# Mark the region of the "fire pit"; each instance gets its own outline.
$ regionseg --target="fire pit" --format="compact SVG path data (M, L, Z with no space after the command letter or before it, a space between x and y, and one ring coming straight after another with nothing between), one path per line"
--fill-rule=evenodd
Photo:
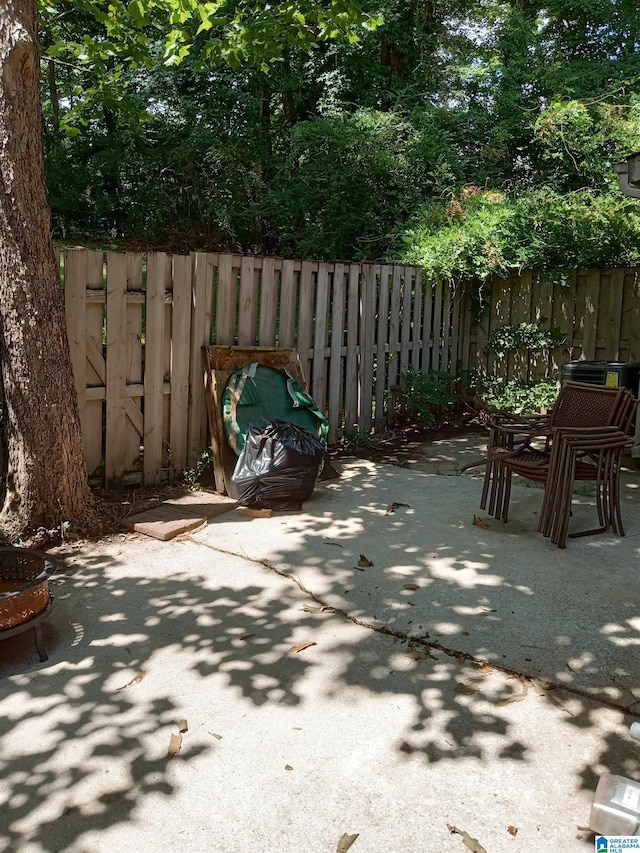
M42 621L49 614L53 600L49 587L48 581L57 569L57 563L46 554L31 549L8 547L0 547L0 639L6 639L28 630L33 630L36 646L41 662L49 659L42 640Z

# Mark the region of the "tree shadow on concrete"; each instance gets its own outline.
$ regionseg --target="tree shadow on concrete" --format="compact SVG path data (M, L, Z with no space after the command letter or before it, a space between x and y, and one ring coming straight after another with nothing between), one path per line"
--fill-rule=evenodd
M417 503L393 481L377 475L350 486L361 490L359 502L347 515L330 501L292 522L299 535L295 542L263 546L282 574L255 563L221 554L197 541L163 543L140 541L134 565L125 541L117 538L63 554L65 565L53 584L56 601L44 632L50 660L40 664L28 634L0 644L0 771L3 777L1 840L10 850L33 844L44 850L61 850L90 843L95 833L132 821L144 796L170 800L179 784L166 748L188 705L200 733L214 731L208 741L185 734L180 759L196 758L215 744L214 696L224 693L241 707L304 707L356 691L410 706L410 722L387 733L398 757L431 768L473 758L481 766L499 757L502 767L527 767L533 759L517 723L519 701L549 703L555 723L571 738L598 725L599 704L586 696L549 688L531 650L525 678L507 678L470 661L470 656L499 663L501 648L494 645L493 629L499 624L508 641L529 647L522 620L542 611L526 609L536 599L543 611L557 594L520 567L503 568L485 530L473 527L462 536L458 518L451 518L448 536L429 539L428 548L416 548L416 520L390 516L385 551L376 552L375 571L353 571L353 557L361 551L369 520L379 526L381 510L395 500ZM611 732L599 743L597 755L576 761L576 784L584 790L594 790L598 774L608 769L640 779L640 758L622 733ZM322 656L332 662L332 684L311 697L307 686L318 667L313 658L290 650L318 636L320 623L343 621L340 602L353 620L373 623L387 638L373 645L367 628L323 640ZM635 643L635 624L621 620L612 628L591 614L592 631L608 630L613 643ZM417 596L427 595L436 628L400 616L410 612ZM315 593L303 569L322 568L322 585L315 597L336 609L325 612L298 584ZM630 712L636 708L636 671L627 672ZM343 547L330 558L327 538L338 538ZM241 540L255 522L238 522ZM428 536L431 509L418 527ZM560 645L569 632L557 629L553 636ZM373 595L375 615L362 604ZM558 584L563 579L548 552ZM419 589L403 589L417 576ZM566 688L574 687L568 670Z

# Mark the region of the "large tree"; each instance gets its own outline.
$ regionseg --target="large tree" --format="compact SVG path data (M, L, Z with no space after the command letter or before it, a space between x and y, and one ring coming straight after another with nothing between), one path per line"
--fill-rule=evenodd
M8 466L5 501L0 518L1 535L12 540L35 528L55 526L66 520L88 525L94 520L94 502L88 484L59 275L50 234L50 216L45 187L42 136L42 117L39 98L40 62L37 35L37 0L5 0L0 18L0 175L3 187L0 202L0 354L4 395L4 418L8 450Z

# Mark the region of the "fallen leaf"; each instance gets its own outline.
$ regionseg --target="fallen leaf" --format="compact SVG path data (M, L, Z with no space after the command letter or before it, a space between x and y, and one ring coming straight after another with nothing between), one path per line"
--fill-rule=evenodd
M486 849L478 842L478 840L470 836L466 831L458 829L457 827L447 824L447 827L451 834L458 834L461 836L464 843L473 853L487 853Z
M344 833L339 840L337 848L336 853L346 853L351 847L359 836L359 832L351 835Z
M292 771L293 769L292 765L286 764L284 769L288 771Z
M325 539L326 540L322 540L327 544L329 544L338 547L344 548L344 546L342 544Z
M528 692L528 688L527 683L523 684L523 689L522 693L511 696L507 698L496 703L498 707L502 707L512 703L521 701L527 696Z
M318 645L313 641L292 646L288 651L298 653L312 646Z
M252 638L256 636L255 633L251 633L243 635L239 638L241 641L245 641Z
M222 736L214 732L210 731L208 733L216 739L219 740L223 739L222 738Z
M142 681L146 675L146 670L142 670L137 673L137 675L124 685L116 689L121 690L129 687L138 683Z
M508 831L511 835L515 837L517 835L518 829L518 828L512 825L508 825Z
M436 658L427 650L410 649L403 654L415 661L424 660L428 658Z
M171 758L180 751L182 744L182 734L171 734L170 739L167 755L168 758Z
M478 691L481 685L475 684L465 684L460 682L456 684L455 693L461 695L471 695Z
M483 529L490 529L491 526L485 521L475 515L473 517L473 525L477 526Z
M405 583L402 588L406 590L413 591L418 590L419 588L418 584L412 583Z
M178 721L178 728L180 733L184 733L188 731L188 725L187 720L183 718Z
M403 507L410 508L409 504L397 502L392 502L387 508L385 514L388 515L392 514L395 510L397 508Z
M368 567L373 566L373 561L369 560L365 555L361 554L357 564L360 567Z

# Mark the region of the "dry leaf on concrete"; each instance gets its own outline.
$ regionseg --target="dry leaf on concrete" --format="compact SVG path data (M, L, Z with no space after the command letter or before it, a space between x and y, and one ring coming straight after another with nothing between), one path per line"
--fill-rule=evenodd
M178 727L180 734L184 733L188 731L188 725L187 720L183 718L178 721Z
M287 771L292 771L293 769L292 765L286 764L284 769Z
M222 738L222 736L214 732L210 731L208 733L216 739L219 740L223 739Z
M460 682L456 684L455 693L461 695L471 695L478 691L481 685L477 684L466 684Z
M403 507L410 508L410 505L408 504L397 502L392 502L387 508L385 515L391 515L395 510L397 508Z
M288 650L295 653L298 653L312 646L318 645L313 641L296 645L293 646Z
M515 837L517 835L518 829L518 828L512 825L508 825L508 831L511 835Z
M168 758L171 758L179 752L181 748L182 744L182 734L171 734L170 739L167 755Z
M473 525L477 526L483 529L490 529L491 525L477 516L475 514L473 517Z
M365 555L361 554L360 555L357 565L360 567L368 567L373 566L373 561L369 560Z
M458 829L457 827L447 824L447 827L451 834L458 834L461 836L464 843L473 853L487 853L486 849L478 842L478 840L470 836L466 831Z
M526 683L524 683L522 693L511 696L507 698L496 703L497 707L502 707L512 703L521 701L527 696L528 692L528 687Z
M359 832L351 835L344 833L339 840L336 853L346 853L351 847L359 836Z
M137 675L124 685L115 689L120 690L125 689L142 681L146 675L146 670L142 670L137 673Z
M415 591L419 589L419 585L414 583L405 583L402 588L406 590L413 591Z
M415 661L424 660L428 658L435 658L428 650L424 649L410 649L403 654Z

